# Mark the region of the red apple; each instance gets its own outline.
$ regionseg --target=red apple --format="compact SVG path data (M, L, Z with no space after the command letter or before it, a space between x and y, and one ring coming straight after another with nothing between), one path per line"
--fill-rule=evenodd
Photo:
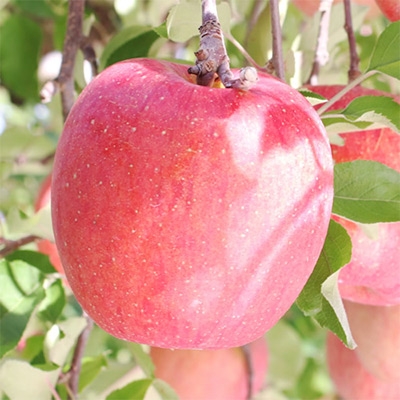
M122 339L168 348L213 349L241 346L261 336L281 318L295 300L311 273L321 250L330 218L332 195L332 163L329 144L320 119L304 97L284 83L263 73L256 86L247 92L228 89L197 86L187 71L187 66L149 59L134 59L113 65L96 77L81 94L70 113L60 140L55 159L52 190L52 216L57 247L70 285L78 301L98 325L111 334Z
M395 381L400 382L400 305L392 306L374 306L356 303L348 301L344 301L346 311L353 336L358 346L355 350L360 361L367 370L379 379L386 381Z
M400 20L400 4L399 0L375 0L378 6L381 10L384 15L391 21L396 21Z
M48 255L52 264L58 272L64 274L63 267L55 243L48 240L40 240L37 244L39 251L44 254ZM40 188L35 204L35 210L37 211L48 205L50 203L51 195L51 175L49 175L43 182Z
M372 227L373 235L368 234L360 225L342 218L335 217L346 229L351 236L353 247L351 262L342 269L339 276L340 293L345 299L372 305L391 305L400 303L400 279L399 270L400 248L400 223L393 223L377 224ZM377 161L383 163L400 172L400 136L389 128L371 130L348 133L341 135L345 142L344 146L331 145L333 157L336 162L346 162L361 159ZM332 106L331 110L344 108L354 98L364 95L389 95L379 91L356 87ZM309 88L329 99L340 90L343 86L316 86Z
M152 347L150 352L155 368L155 376L167 382L176 392L181 400L209 399L228 400L244 400L248 399L249 370L246 361L244 352L242 348L234 348L218 350L174 350ZM263 386L267 369L268 355L266 341L263 337L248 345L252 372L252 395L257 394Z
M358 358L356 351L348 349L335 335L329 332L327 339L327 358L329 373L339 395L345 400L396 400L400 398L400 380L390 381L384 381L379 379L365 369Z

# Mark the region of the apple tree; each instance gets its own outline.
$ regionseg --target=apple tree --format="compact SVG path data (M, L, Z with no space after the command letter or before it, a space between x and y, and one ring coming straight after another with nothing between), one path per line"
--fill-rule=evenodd
M0 3L0 156L1 176L0 199L0 395L2 399L335 399L387 399L400 397L398 365L400 361L400 89L400 29L398 1L387 0L248 0L128 0L6 0Z

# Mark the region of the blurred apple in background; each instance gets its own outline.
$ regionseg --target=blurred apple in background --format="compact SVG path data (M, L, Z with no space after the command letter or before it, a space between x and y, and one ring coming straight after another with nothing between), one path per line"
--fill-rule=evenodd
M375 0L377 5L378 5L384 15L391 21L396 21L400 20L400 1L398 0Z
M340 292L343 298L357 302L374 305L392 305L400 303L400 277L399 270L400 248L400 223L385 223L363 226L336 216L333 217L344 226L351 237L353 245L351 262L342 269L339 276L339 284ZM362 159L380 162L400 172L400 135L388 128L371 130L353 132L340 135L345 141L343 146L332 145L332 154L336 163L345 162ZM354 98L365 95L388 96L387 93L360 87L356 87L348 93L331 107L330 110L344 109ZM337 85L335 86L308 86L309 89L329 99L344 87Z
M400 305L392 306L374 306L356 303L348 301L344 301L344 303L353 336L358 346L355 351L360 361L367 370L381 380L390 381L400 381Z
M37 242L38 250L42 253L48 255L52 264L58 272L64 274L64 271L55 243L48 240L41 240ZM35 212L50 204L51 198L51 182L52 178L50 174L43 182L39 191L35 204Z
M319 0L293 0L294 5L303 12L308 15L313 16L319 9L321 1ZM351 0L356 4L362 5L364 6L368 6L369 8L367 15L369 18L380 14L380 11L374 0ZM334 0L333 3L335 4L344 2L342 0Z
M369 372L363 365L360 360L356 351L348 349L333 333L328 332L327 341L327 362L330 375L338 393L344 400L396 400L400 399L400 380L382 380Z
M155 376L165 381L178 393L180 400L204 400L208 399L223 400L246 400L248 397L249 371L243 348L234 348L219 350L174 350L152 347L150 352L155 368ZM252 396L260 391L264 383L267 370L268 356L266 339L262 337L248 345L253 379L252 386Z

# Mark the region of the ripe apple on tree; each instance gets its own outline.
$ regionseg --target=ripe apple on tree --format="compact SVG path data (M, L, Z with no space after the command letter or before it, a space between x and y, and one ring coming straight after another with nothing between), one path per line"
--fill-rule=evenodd
M294 5L303 12L308 15L313 16L319 9L322 0L293 0ZM367 16L369 17L373 17L379 14L379 10L374 0L352 0L354 3L370 7ZM343 0L333 0L333 4L343 3Z
M317 114L305 98L289 86L264 73L250 91L196 86L184 65L149 59L133 59L113 65L101 73L86 87L71 110L59 143L55 159L52 188L52 217L56 242L68 281L78 301L98 325L115 337L165 348L213 349L239 346L259 338L282 317L295 300L311 273L322 248L330 218L333 192L331 152L324 128Z
M356 351L348 349L332 332L328 332L327 341L327 358L328 370L338 393L344 400L366 399L377 400L383 400L396 399L400 398L400 380L382 380L369 372L361 362Z
M367 370L379 379L386 381L393 381L400 382L400 372L399 368L400 362L400 305L392 306L372 306L348 301L344 301L346 311L353 336L357 344L356 352L360 361Z
M350 235L353 245L351 262L341 269L339 276L339 288L342 297L352 301L374 305L392 305L400 303L400 281L399 270L400 248L400 222L373 224L373 235L368 234L364 227L345 219L334 215L334 219L341 223ZM400 172L400 136L389 128L377 129L347 133L341 135L345 142L343 146L332 145L332 152L335 162L347 162L360 159L370 160L380 162ZM337 110L345 108L354 98L365 95L373 95L380 96L389 94L380 91L363 88L359 86L353 89L332 106L329 110ZM337 86L310 86L309 89L329 99L344 87L337 84Z
M248 366L243 348L233 348L217 350L173 350L154 347L150 348L150 355L155 367L155 376L167 382L176 392L181 400L209 399L228 400L244 400L248 399L249 383L249 378L252 378L252 396L256 395L261 389L264 383L268 362L268 352L265 337L261 338L247 345L251 364L251 373Z

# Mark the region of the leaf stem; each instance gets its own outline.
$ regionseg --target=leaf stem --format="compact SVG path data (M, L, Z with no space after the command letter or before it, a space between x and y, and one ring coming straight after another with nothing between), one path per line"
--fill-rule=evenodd
M69 378L68 386L70 390L69 392L68 399L73 400L77 398L79 386L79 380L81 369L82 363L82 359L90 333L93 327L93 322L90 317L85 314L84 315L87 321L87 325L79 337L76 345L70 369L68 372Z
M270 0L271 17L272 37L272 45L273 49L272 64L277 77L283 81L285 81L285 76L283 55L282 44L282 33L280 21L279 6L279 0Z
M247 90L255 84L258 79L257 70L252 67L246 67L241 70L238 78L235 78L231 70L222 32L217 13L216 0L202 0L202 24L199 29L200 33L200 46L199 50L195 52L196 58L195 66L189 68L188 72L197 76L196 81L197 85L212 87L217 77L218 77L226 88L236 88L242 90Z
M0 251L0 258L3 258L17 250L19 248L27 244L32 243L40 239L41 238L35 235L29 235L16 240L9 240L3 237L0 237L0 245L3 245L3 247Z
M251 351L250 344L247 344L241 347L245 360L245 363L246 367L248 380L247 381L247 393L246 400L250 400L253 396L253 392L254 372L253 361Z
M373 70L366 73L360 75L356 78L353 80L340 91L320 107L317 111L320 116L326 111L337 101L352 89L371 76L377 73L379 71Z

